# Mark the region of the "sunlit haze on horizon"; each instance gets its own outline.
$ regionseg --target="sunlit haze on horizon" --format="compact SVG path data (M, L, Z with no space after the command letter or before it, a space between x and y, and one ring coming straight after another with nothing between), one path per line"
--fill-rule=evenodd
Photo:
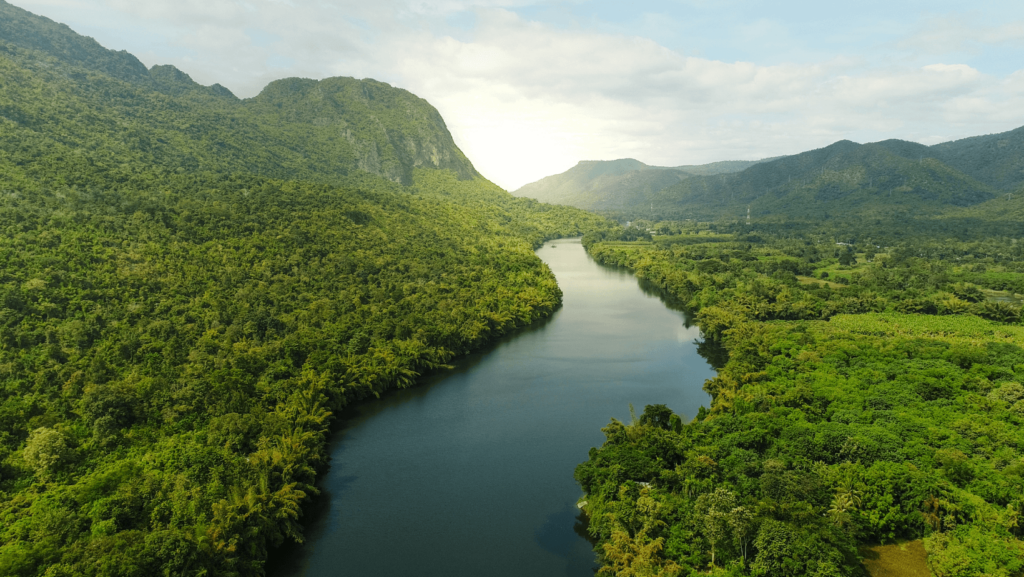
M373 78L409 90L438 107L460 147L484 175L509 190L572 167L579 160L630 158L661 166L758 159L822 147L842 138L863 142L897 138L929 144L1024 126L1024 3L931 1L836 3L679 0L664 2L481 0L282 1L270 0L13 0L17 6L65 24L109 48L131 52L148 65L173 64L203 84L222 83L241 97L255 96L269 81L290 76Z

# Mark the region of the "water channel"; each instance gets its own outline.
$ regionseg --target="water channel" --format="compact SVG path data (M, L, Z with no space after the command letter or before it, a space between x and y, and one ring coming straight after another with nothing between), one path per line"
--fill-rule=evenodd
M486 576L593 577L595 555L585 537L575 504L581 493L572 472L604 438L600 430L613 416L628 422L630 402L641 412L646 404L660 403L690 417L710 401L701 384L715 372L697 352L698 330L653 291L644 289L628 271L602 266L588 257L577 238L546 243L537 253L552 269L564 294L563 305L553 316L457 363L456 368L425 378L420 386L351 407L340 415L340 426L331 444L332 465L320 484L323 492L305 519L307 544L279 549L267 573L275 577L375 576L380 577Z

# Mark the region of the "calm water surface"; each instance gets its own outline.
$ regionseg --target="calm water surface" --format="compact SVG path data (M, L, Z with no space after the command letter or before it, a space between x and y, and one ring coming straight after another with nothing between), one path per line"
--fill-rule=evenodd
M660 403L691 417L710 400L700 386L714 371L696 351L697 328L686 328L684 313L670 308L654 293L643 289L629 272L597 265L585 252L577 238L549 242L537 252L553 271L564 294L564 306L547 321L508 337L488 350L462 360L455 369L424 379L422 386L350 408L341 415L341 426L333 440L331 468L321 483L323 493L306 519L307 544L278 550L269 572L277 577L308 576L456 577L461 576L593 576L593 547L585 540L575 504L581 493L572 472L604 438L600 430L613 417L628 421L628 402L641 412L645 404Z

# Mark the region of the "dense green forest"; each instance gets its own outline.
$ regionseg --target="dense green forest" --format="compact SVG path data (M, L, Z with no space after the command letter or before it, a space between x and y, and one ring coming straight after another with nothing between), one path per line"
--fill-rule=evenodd
M612 223L579 210L515 198L480 177L456 146L434 107L406 92L369 79L281 80L252 100L239 100L221 87L201 87L170 66L145 69L131 54L110 52L66 28L0 2L0 521L0 576L260 575L270 546L302 538L302 511L325 464L325 442L333 412L355 401L414 384L417 376L554 311L562 297L550 271L532 252L543 240L611 227Z
M757 164L649 170L630 164L585 167L586 179L605 192L628 185L641 192L618 213L627 228L581 210L515 198L484 179L457 147L436 109L406 91L370 79L283 79L244 101L219 85L201 86L173 66L152 66L0 1L0 532L0 576L261 575L271 546L303 539L303 508L315 493L333 413L351 403L413 385L419 376L557 309L561 296L552 274L532 251L545 239L582 235L590 254L601 263L623 266L687 304L706 338L701 349L720 369L706 385L711 407L686 418L659 404L604 429L607 439L575 472L605 575L863 575L864 546L921 538L935 577L1024 575L1024 436L1023 234L1024 130L927 147L896 140L862 146L851 142Z
M725 345L718 376L704 384L713 404L690 421L662 405L650 405L628 424L613 420L604 431L607 439L575 473L586 495L581 499L607 575L863 575L863 546L924 538L928 568L937 577L1022 574L1024 557L1020 518L1024 511L1024 387L1024 336L1020 304L1024 278L1023 246L1016 238L993 237L967 242L923 236L891 246L836 242L826 229L748 232L738 227L662 222L653 238L646 227L587 234L583 240L598 262L628 267L693 309L706 340Z

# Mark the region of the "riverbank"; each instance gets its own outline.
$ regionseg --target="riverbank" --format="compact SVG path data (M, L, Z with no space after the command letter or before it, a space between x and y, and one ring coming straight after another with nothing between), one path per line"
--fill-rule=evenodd
M590 544L577 531L583 531L575 504L580 491L572 479L573 467L601 442L600 429L611 415L626 418L629 406L668 401L693 414L710 400L700 387L714 372L696 350L698 334L681 311L669 309L654 290L644 290L628 271L599 265L588 256L577 238L548 242L537 253L552 270L563 292L562 307L547 321L533 325L455 363L455 368L423 379L417 387L354 406L339 415L340 429L331 440L331 467L320 482L322 515L307 528L307 544L287 552L290 558L276 561L271 576L327 576L341 566L353 574L396 575L487 575L592 576L594 557Z

